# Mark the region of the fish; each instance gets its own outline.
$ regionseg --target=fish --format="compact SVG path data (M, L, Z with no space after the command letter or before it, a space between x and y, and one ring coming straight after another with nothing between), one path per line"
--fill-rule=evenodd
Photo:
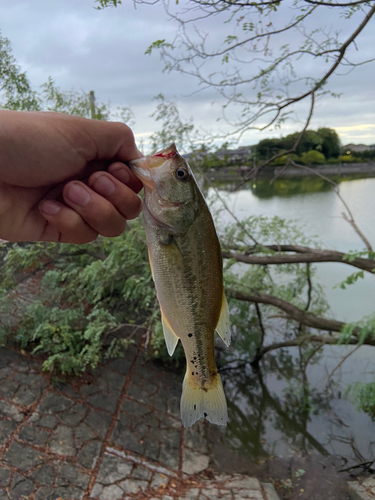
M215 330L228 347L231 338L228 306L223 287L223 270L220 244L211 214L187 161L178 152L174 143L167 148L151 155L128 162L131 169L144 185L143 214L150 265L160 308L163 331L168 352L171 357L180 339L186 358L186 373L184 378L180 406L183 427L190 427L202 417L212 423L225 426L228 421L227 405L222 383L215 361L214 348L214 336Z

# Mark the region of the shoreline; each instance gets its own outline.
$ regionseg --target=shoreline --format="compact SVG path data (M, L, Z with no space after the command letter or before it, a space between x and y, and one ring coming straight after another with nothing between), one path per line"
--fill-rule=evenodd
M363 175L367 177L371 176L375 176L375 162L369 162L367 163L355 163L331 165L332 164L319 165L305 169L303 168L289 167L282 172L282 177L300 177L313 176L316 174L327 176ZM236 180L252 173L252 167L234 166L236 167L224 167L216 169L210 169L205 173L211 180ZM286 167L280 166L267 166L259 171L256 178L268 178L279 177L282 170Z

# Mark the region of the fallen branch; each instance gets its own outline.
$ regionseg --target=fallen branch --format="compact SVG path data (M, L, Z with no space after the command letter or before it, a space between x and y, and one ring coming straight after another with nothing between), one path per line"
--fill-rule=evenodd
M252 293L239 291L228 289L227 294L232 297L239 300L270 305L278 308L284 311L290 319L293 319L307 326L321 330L340 332L346 323L339 321L319 317L311 313L303 311L291 303L277 297L271 295L254 292ZM375 339L371 345L375 345Z
M242 254L231 252L222 252L222 258L234 259L239 262L250 264L266 265L273 264L303 263L326 262L340 262L360 269L373 274L375 269L375 260L357 257L350 260L345 260L347 254L332 250L321 250L291 245L269 245L264 247L265 248L276 251L293 251L298 253L292 255L278 254L263 256L256 255Z

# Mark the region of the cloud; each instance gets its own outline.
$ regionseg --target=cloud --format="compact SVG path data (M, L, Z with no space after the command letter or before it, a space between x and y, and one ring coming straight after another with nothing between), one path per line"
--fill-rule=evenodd
M157 53L147 57L144 52L153 41L164 38L171 40L176 36L177 24L168 20L161 4L151 5L140 5L134 10L133 2L125 0L120 7L101 11L94 9L94 0L66 0L58 2L46 1L14 0L0 3L1 34L10 39L16 59L36 86L42 84L50 75L61 88L95 90L98 101L111 101L114 107L119 104L131 105L137 120L135 131L138 137L145 137L157 127L150 115L155 108L152 98L161 92L169 99L177 101L182 116L193 118L196 125L212 132L230 130L221 122L216 121L221 115L221 106L224 102L212 88L195 94L199 88L197 79L176 72L162 73L162 64ZM360 130L352 127L375 123L375 107L374 66L359 66L354 72L342 77L334 76L329 87L344 95L339 99L325 97L318 101L312 125L339 128L346 141L357 140ZM297 107L296 121L290 121L278 131L249 131L242 140L251 143L270 135L284 135L300 128L307 113L308 104ZM375 40L375 30L366 29L360 36L357 43L358 53L353 46L350 55L357 61L372 57ZM224 25L217 18L211 18L205 24L212 48L218 45ZM311 58L305 57L298 62L298 69L315 76L324 70ZM367 127L361 131L363 142L375 143L375 130ZM326 26L334 25L336 13L335 9L327 9ZM354 22L343 22L343 39L349 32ZM284 18L276 13L272 18L274 23L281 26ZM286 2L285 12L291 12L292 2ZM180 0L179 6L186 6L186 0ZM358 20L364 14L357 13ZM319 21L311 19L312 25Z

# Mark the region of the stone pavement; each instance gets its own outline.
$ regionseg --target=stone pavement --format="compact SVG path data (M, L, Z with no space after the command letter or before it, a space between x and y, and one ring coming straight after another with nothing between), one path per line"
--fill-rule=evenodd
M350 500L375 500L375 478L367 478L361 481L348 481L348 483L350 494Z
M169 500L242 500L279 500L272 484L262 484L257 479L245 476L214 475L209 469L208 448L204 433L206 422L200 422L191 429L183 430L179 416L179 404L182 382L172 373L167 373L153 363L145 360L141 349L131 345L124 358L111 361L101 366L96 376L73 384L51 383L46 375L41 372L39 361L8 349L0 348L0 500L90 500L160 499Z

